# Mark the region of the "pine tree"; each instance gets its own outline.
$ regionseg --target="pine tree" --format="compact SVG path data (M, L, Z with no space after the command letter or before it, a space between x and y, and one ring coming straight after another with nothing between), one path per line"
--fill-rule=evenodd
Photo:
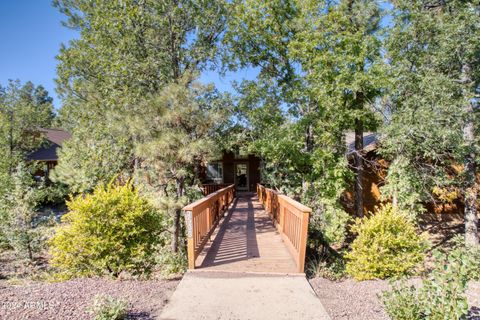
M217 134L225 123L229 115L229 101L211 87L206 87L194 81L189 76L165 87L160 93L145 101L144 113L132 119L131 125L139 137L140 142L135 145L135 155L142 159L140 167L137 171L137 180L142 183L159 203L161 208L170 213L172 217L172 238L171 245L173 252L177 252L179 248L179 238L181 234L180 220L182 207L192 200L191 196L199 182L197 178L195 169L198 164L206 165L207 161L219 156L220 152Z
M480 7L478 1L396 1L394 11L395 23L387 41L388 57L391 62L391 70L393 82L389 102L386 106L387 125L384 129L383 153L393 160L392 170L398 171L386 186L387 194L398 200L399 205L412 207L416 203L432 198L434 187L453 188L457 186L465 203L465 238L467 243L478 245L478 221L476 204L478 185L475 166L478 161L478 139L477 135L478 113L475 106L478 102L480 41L479 36ZM450 173L452 165L463 163L463 172L454 179ZM408 183L412 188L399 188L395 186L405 185L406 178L411 179ZM419 196L411 198L412 191ZM412 174L404 175L405 169Z

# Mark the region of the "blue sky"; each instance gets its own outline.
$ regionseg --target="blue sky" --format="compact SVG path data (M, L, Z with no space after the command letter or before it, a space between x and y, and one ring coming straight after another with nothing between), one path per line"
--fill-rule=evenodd
M60 104L55 92L56 61L55 57L59 51L61 43L65 43L77 36L75 32L66 28L61 25L62 16L56 9L51 6L51 0L0 0L0 29L2 33L0 44L0 84L5 85L9 79L18 79L22 82L31 81L36 85L42 84L54 99L54 104L58 108Z
M31 81L36 85L42 84L54 99L55 108L60 108L60 102L55 91L55 82L57 61L55 57L58 53L61 45L78 36L76 32L60 25L64 17L51 4L51 0L0 0L0 29L2 33L0 44L0 85L6 85L9 79L14 80L18 79L22 82ZM202 82L213 82L220 91L232 91L232 80L254 79L257 74L257 70L247 69L221 77L217 72L211 71L204 72L201 77ZM390 23L389 16L383 23Z
M9 79L14 80L18 79L22 82L31 81L36 85L42 84L54 99L54 104L57 109L61 106L55 91L55 82L57 61L55 57L58 53L61 45L78 36L76 32L61 25L61 21L65 18L51 4L51 0L0 0L0 29L2 33L0 44L0 85L6 85ZM219 76L216 72L209 71L202 74L201 80L205 82L213 82L220 91L232 91L231 81L243 78L253 79L257 74L251 70L245 70L235 73L230 73L223 77Z

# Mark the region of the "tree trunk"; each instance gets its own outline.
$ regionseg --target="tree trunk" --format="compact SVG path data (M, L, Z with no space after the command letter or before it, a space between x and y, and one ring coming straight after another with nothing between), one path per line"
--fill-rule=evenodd
M13 171L13 152L14 148L13 137L14 115L13 110L10 110L9 119L10 123L9 134L9 157L10 155L9 164L9 174L12 175Z
M313 150L314 146L313 126L310 124L306 127L305 132L305 136L304 149L306 153L311 154ZM310 182L305 179L305 175L306 174L302 175L302 193L305 194L307 193L309 187L309 183Z
M464 174L465 178L464 193L465 208L464 212L465 226L465 244L470 245L479 246L477 206L476 205L478 189L476 181L475 150L475 137L473 101L467 101L465 105L466 119L463 129L463 135L464 143L467 148L466 155L464 161ZM462 67L462 81L465 87L464 92L464 97L468 99L469 95L469 91L467 88L472 84L471 75L471 66L465 63Z
M355 194L355 215L358 217L364 217L363 204L363 182L362 184L363 176L363 158L362 154L363 148L363 122L359 119L355 119L355 147L354 156L355 178L354 192Z
M395 192L392 197L392 205L394 208L398 208L398 199L397 192Z
M172 252L176 253L178 252L179 244L180 231L181 227L180 225L181 213L181 209L176 209L175 211L173 225L172 241L171 246ZM183 196L184 192L184 182L183 178L181 179L177 179L176 186L176 199L178 200Z

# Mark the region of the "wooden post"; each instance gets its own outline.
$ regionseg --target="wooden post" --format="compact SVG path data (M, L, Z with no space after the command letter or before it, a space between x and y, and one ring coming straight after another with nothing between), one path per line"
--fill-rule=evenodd
M195 269L195 246L193 236L193 215L192 211L184 211L186 228L187 234L187 249L188 265L188 269Z
M302 222L301 227L299 250L298 268L298 272L303 273L305 264L306 248L308 234L309 212L303 212Z
M206 215L207 219L206 223L207 221L207 230L211 230L210 229L212 225L212 209L210 205L206 210L207 210L207 214Z
M280 209L279 226L279 231L282 232L284 231L284 222L285 210L285 206L280 203L282 202L279 202Z

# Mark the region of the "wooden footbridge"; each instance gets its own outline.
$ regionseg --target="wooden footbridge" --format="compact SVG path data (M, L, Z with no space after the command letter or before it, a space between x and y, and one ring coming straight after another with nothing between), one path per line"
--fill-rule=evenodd
M218 190L209 189L205 197L183 208L186 222L188 242L188 263L189 269L196 269L223 271L246 272L304 273L305 256L309 216L311 209L288 197L261 185L257 185L257 193L236 193L235 185L230 185Z

